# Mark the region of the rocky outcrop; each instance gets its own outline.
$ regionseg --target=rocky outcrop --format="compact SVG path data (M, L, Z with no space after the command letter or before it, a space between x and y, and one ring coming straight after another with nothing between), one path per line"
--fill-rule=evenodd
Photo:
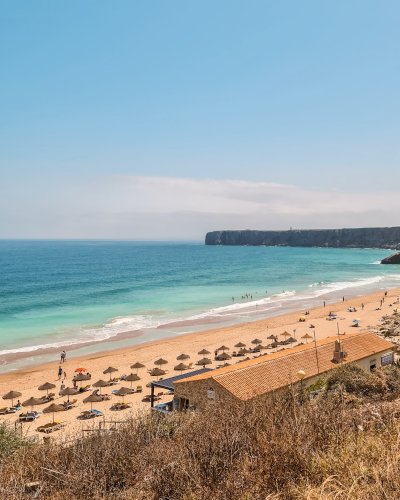
M398 252L386 258L381 261L381 264L400 264L400 252Z
M312 247L357 248L375 248L400 249L400 227L385 227L381 228L355 228L343 229L309 230L270 231L248 230L239 230L215 231L207 233L205 240L205 245L234 245L267 246Z

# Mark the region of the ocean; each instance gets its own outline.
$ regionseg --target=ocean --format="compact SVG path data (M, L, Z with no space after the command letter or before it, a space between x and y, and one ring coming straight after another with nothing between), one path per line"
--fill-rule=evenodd
M202 243L107 241L13 241L1 240L0 246L0 373L57 359L60 351L65 349L69 355L82 355L129 346L162 338L255 320L336 301L387 289L400 287L400 267L379 265L380 260L391 254L391 250L307 248L206 246Z

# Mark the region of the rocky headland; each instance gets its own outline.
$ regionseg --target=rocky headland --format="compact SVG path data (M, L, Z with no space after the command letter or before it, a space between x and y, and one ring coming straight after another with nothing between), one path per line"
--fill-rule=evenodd
M315 230L259 231L261 230L227 230L215 231L207 233L205 240L205 245L233 245L266 246L311 247L354 248L375 248L396 249L400 250L400 227L380 227L375 228L354 228Z
M398 252L386 258L381 261L381 264L400 264L400 252Z

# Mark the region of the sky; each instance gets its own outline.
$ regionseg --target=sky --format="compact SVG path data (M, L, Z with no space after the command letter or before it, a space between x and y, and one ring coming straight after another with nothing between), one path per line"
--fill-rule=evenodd
M399 96L400 72L400 3L396 1L230 1L109 2L102 0L55 2L41 0L14 2L0 0L0 238L89 238L203 240L207 231L222 229L328 228L399 225L400 185L400 100Z

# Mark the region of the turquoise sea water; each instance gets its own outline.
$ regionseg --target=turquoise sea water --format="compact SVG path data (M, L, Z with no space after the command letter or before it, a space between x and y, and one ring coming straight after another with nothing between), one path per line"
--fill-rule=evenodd
M96 241L3 241L0 245L0 361L3 371L21 366L16 357L25 355L24 364L49 360L44 349L78 349L79 355L209 328L259 319L328 302L400 286L400 267L378 265L379 261L391 253L387 250L255 247L222 247L206 246L202 243L152 243ZM96 345L84 346L88 341L97 341ZM247 293L253 300L240 298Z

